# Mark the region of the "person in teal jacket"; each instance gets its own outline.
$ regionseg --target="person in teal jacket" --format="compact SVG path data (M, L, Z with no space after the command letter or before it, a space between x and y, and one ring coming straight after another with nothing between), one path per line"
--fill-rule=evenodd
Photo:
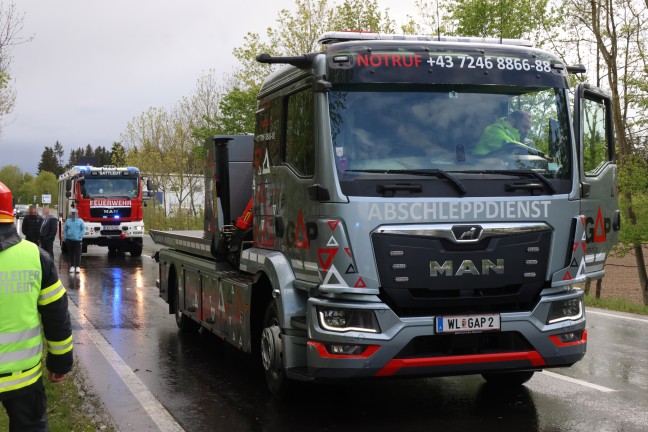
M523 144L531 125L531 117L526 111L513 111L507 117L503 117L499 119L494 123L486 127L482 135L474 149L473 154L480 156L486 156L501 149L504 144L509 143Z
M66 219L64 227L64 236L68 250L70 255L71 265L69 272L72 273L80 273L80 263L82 248L82 240L86 230L84 221L78 217L78 212L76 208L71 208L68 219Z

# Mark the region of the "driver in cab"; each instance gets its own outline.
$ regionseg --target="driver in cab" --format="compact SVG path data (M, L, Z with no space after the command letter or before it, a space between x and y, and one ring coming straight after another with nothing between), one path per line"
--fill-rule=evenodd
M473 153L478 156L486 156L506 148L508 143L512 143L522 148L526 148L534 153L538 151L523 143L531 127L531 118L528 112L522 111L513 111L506 117L499 118L497 121L487 126L484 130L479 140L474 149Z

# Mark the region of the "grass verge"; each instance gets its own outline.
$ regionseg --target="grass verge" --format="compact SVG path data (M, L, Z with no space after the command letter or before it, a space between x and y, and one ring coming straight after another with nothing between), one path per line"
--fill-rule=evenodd
M43 368L43 381L45 385L47 397L47 414L50 432L89 432L102 431L111 432L116 430L103 409L100 400L89 392L85 380L84 372L77 362L73 370L63 382L52 384L47 379L47 370ZM0 431L9 430L9 421L5 410L0 408Z
M621 298L613 298L597 299L593 294L585 294L585 302L586 306L631 313L644 315L648 315L648 306L638 304L630 302L628 300Z

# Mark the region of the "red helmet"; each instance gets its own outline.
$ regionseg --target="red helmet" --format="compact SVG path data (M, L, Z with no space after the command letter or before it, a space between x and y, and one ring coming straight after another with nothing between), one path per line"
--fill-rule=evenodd
M0 182L0 223L14 223L13 206L13 197L11 192L4 183Z

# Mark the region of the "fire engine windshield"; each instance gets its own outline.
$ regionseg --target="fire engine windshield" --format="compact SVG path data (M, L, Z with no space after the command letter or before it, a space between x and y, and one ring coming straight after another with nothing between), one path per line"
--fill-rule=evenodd
M566 180L571 178L571 162L569 117L566 90L562 88L454 85L450 86L412 86L392 84L349 84L335 86L329 94L329 103L332 143L339 176L342 181L363 180L389 169L391 175L398 171L437 170L453 173L472 173L490 171L531 170L550 180Z
M116 178L86 178L81 184L81 193L84 198L108 197L115 198L136 198L138 195L138 178L132 178L118 177Z

